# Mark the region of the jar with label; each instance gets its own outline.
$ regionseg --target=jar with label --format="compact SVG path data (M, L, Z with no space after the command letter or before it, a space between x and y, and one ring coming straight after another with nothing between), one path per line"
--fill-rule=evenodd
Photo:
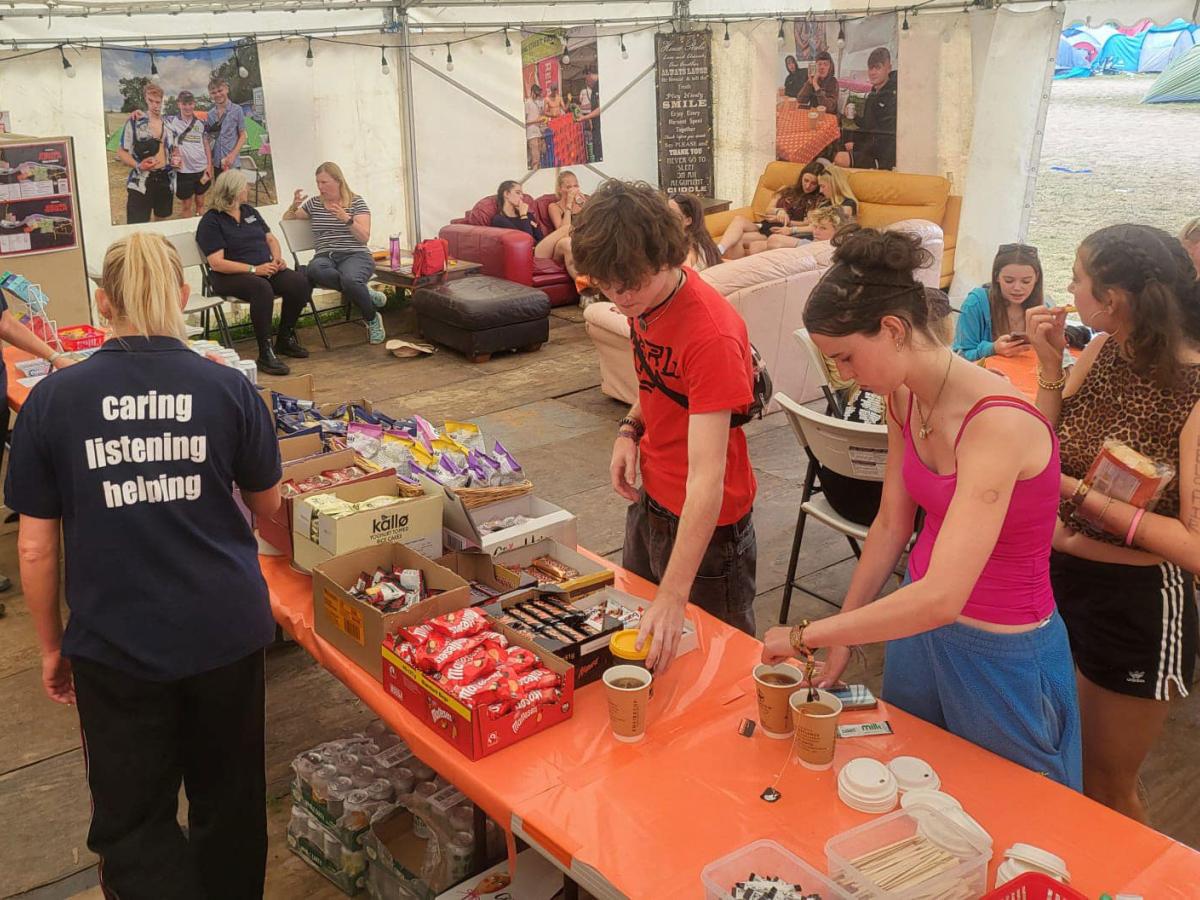
M322 850L325 859L336 869L342 869L342 861L343 846L340 840L335 836L331 834L325 834Z
M344 802L348 794L354 789L350 778L343 776L338 776L331 784L328 790L328 796L326 807L329 813L335 820L340 819L344 811Z
M408 803L408 807L413 815L413 834L421 840L430 840L431 832L425 820L429 813L428 801L430 797L438 791L438 787L435 783L426 781L416 784Z
M392 802L393 796L393 788L391 782L384 778L378 778L366 787L366 791L373 802L380 803L388 803Z
M457 883L465 879L471 874L474 851L474 842L472 834L464 832L459 832L454 834L447 843L445 850L448 877L451 883Z
M335 779L339 777L336 768L330 764L316 768L311 777L311 789L312 799L319 804L327 804L330 786Z
M375 805L370 798L367 791L363 789L356 789L347 794L344 803L344 811L338 823L348 831L358 831L366 828L370 820L369 809Z
M356 768L350 775L353 784L356 789L360 789L365 788L377 779L378 775L374 767L364 765Z
M402 802L412 793L416 783L415 773L409 768L401 766L389 771L388 778L398 800Z
M339 775L345 776L349 776L362 764L362 760L357 754L346 752L342 752L336 759L335 765Z
M448 819L449 828L452 832L473 834L474 830L474 810L472 805L463 805L454 808L449 812Z

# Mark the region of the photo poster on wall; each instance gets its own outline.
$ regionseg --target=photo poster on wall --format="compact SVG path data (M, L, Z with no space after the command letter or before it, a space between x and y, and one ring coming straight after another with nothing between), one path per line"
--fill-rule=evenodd
M899 64L897 19L894 12L839 21L794 20L790 29L784 28L785 39L779 55L779 85L776 92L776 123L777 159L805 164L819 158L858 168L894 169L896 156L897 76Z
M16 144L0 143L0 258L68 249L78 244L78 232L72 190L73 175L68 144L64 140Z
M251 39L187 50L146 48L132 49L106 47L101 50L104 114L111 220L113 225L138 224L153 220L187 218L204 214L207 190L224 169L241 169L249 185L249 204L256 205L277 202L257 43Z
M524 110L525 114L527 162L530 170L596 163L603 160L600 111L601 107L597 46L594 28L584 27L526 33L521 42Z
M682 193L705 197L713 197L713 131L711 35L706 31L655 34L659 186L669 194Z

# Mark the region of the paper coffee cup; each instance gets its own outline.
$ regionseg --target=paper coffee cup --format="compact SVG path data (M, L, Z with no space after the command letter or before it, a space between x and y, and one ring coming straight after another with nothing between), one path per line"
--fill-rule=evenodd
M830 692L819 689L815 690L816 700L809 702L810 691L806 688L792 694L789 701L795 732L795 744L798 760L802 766L815 770L826 770L832 766L837 733L837 725L842 709L842 702Z
M644 736L653 677L650 671L643 667L631 665L616 665L606 670L603 676L608 701L610 721L614 736L619 741L630 743L640 741Z
M757 697L760 728L769 738L784 739L792 736L791 716L788 699L802 686L803 674L797 667L788 664L770 665L760 664L753 669Z

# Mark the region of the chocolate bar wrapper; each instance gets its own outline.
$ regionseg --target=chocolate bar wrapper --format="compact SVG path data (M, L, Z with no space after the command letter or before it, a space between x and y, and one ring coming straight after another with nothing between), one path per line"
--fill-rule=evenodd
M548 556L535 557L532 561L532 565L550 574L560 581L563 581L579 577L579 572L575 569Z

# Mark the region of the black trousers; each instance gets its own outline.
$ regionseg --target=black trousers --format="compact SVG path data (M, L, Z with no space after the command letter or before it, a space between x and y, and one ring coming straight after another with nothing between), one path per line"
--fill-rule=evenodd
M756 571L757 547L752 515L748 513L737 523L717 526L701 561L689 597L689 601L730 625L753 636L755 632L754 600L756 593ZM657 584L661 582L673 550L679 522L678 518L643 492L639 500L628 507L621 567Z
M270 338L274 300L277 295L282 299L280 319L280 333L287 333L293 330L304 308L311 300L312 286L304 273L289 268L280 271L267 279L259 275L210 272L210 280L214 292L246 301L249 305L253 329L260 344Z
M87 846L100 856L100 879L106 898L121 900L249 900L262 897L267 853L264 754L264 656L261 650L233 664L173 682L149 682L82 658L72 662L93 811ZM177 822L178 792L182 782L188 797L188 832L185 837Z

